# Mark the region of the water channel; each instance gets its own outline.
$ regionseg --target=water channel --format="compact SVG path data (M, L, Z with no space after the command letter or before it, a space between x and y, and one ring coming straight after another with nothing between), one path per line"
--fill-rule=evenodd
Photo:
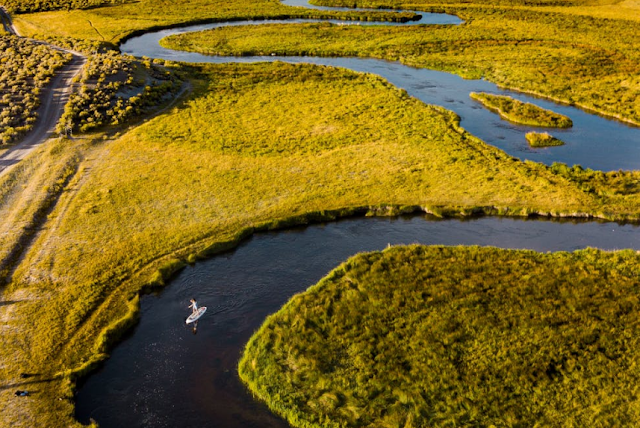
M397 87L405 89L410 95L428 104L438 105L455 112L461 119L461 126L474 135L515 157L524 160L531 160L549 165L556 161L570 165L579 164L586 168L605 171L640 169L640 129L569 106L511 91L500 89L494 84L485 80L466 80L456 75L432 70L409 67L400 63L374 59L264 56L240 57L210 56L197 53L171 50L161 47L158 42L169 35L213 29L224 26L237 26L313 22L309 20L288 20L284 21L254 21L207 24L151 32L128 40L121 46L122 52L133 55L196 63L211 63L279 61L341 67L356 71L377 74ZM534 149L529 147L524 136L529 130L544 131L548 129L511 124L469 98L469 94L474 91L502 94L552 110L570 117L574 124L570 129L554 129L550 132L565 142L565 146ZM424 14L422 21L411 22L407 24L381 23L376 25L423 25L430 20L437 24L455 24L460 22L458 18L439 14ZM329 21L346 25L361 25L352 21Z
M142 320L127 338L114 349L109 360L83 383L77 395L76 417L85 424L93 417L103 427L288 427L249 395L237 378L236 365L244 343L270 313L274 312L294 294L306 289L351 255L363 251L380 250L391 244L491 245L506 248L525 248L540 251L573 250L590 246L606 249L640 248L640 226L611 223L556 221L529 221L501 218L482 218L470 220L438 220L430 217L415 216L408 218L387 219L379 218L353 219L278 232L258 234L233 251L186 268L161 293L144 297L141 301ZM640 156L636 155L639 130L567 107L539 100L534 103L569 115L576 125L574 129L561 136L573 149L530 151L519 140L526 129L500 121L468 99L469 91L488 90L502 93L486 81L465 81L449 74L410 68L399 64L373 60L317 58L224 58L164 50L156 42L167 34L213 27L209 25L157 32L129 40L121 50L139 56L196 62L282 60L340 66L378 74L426 102L440 104L457 112L462 118L462 125L474 134L517 157L546 162L559 161L602 169L640 169ZM200 322L196 334L184 325L189 298L195 297L210 310ZM616 148L583 140L591 131L592 127L607 126L599 135L615 141Z

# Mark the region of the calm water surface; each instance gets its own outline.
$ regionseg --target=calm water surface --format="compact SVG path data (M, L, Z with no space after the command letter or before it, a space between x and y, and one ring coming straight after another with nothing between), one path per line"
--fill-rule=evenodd
M404 244L489 245L507 248L525 248L541 251L573 250L593 246L606 249L640 248L640 227L613 223L581 223L485 218L467 221L454 220L436 221L421 217L396 219L362 218L274 233L259 234L232 252L197 264L182 271L162 293L142 298L142 319L129 338L117 346L103 368L89 378L80 389L77 398L77 418L84 423L93 417L104 428L135 427L286 427L286 423L275 417L261 404L254 401L238 380L235 368L243 346L267 315L276 311L294 294L305 290L350 256L359 252L384 249L388 244ZM197 335L184 325L191 296L209 309L199 323Z

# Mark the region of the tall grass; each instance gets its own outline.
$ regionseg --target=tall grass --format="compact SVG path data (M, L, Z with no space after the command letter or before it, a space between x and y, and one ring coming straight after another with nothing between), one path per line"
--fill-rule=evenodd
M637 321L640 299L637 281L638 254L632 251L609 253L591 249L569 253L541 254L529 251L511 251L492 248L410 246L354 256L307 291L292 298L280 311L269 317L249 341L239 364L240 377L254 393L295 427L397 426L402 427L502 426L638 426L640 418L636 410L640 333Z

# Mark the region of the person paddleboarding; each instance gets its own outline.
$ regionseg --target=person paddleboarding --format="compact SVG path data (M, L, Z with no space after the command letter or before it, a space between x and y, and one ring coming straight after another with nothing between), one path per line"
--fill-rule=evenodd
M195 298L192 298L190 301L191 304L190 304L189 308L192 308L192 314L196 314L197 310L198 310L197 306L197 302Z
M192 310L192 314L188 317L187 316L186 323L188 324L192 323L198 320L205 312L207 308L203 306L199 308L195 298L191 298L189 308L193 309Z

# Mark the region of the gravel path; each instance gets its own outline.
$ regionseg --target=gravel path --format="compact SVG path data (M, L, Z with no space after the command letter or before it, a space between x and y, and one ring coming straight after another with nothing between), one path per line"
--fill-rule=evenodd
M0 156L0 176L50 137L57 123L63 112L72 89L72 79L79 74L86 61L86 57L77 52L59 48L54 46L48 45L53 48L72 54L74 58L58 72L47 87L42 93L41 104L37 110L38 116L33 129L17 144L11 147ZM7 12L4 8L0 6L0 18L6 31L19 36L15 29ZM43 42L33 41L37 43Z

